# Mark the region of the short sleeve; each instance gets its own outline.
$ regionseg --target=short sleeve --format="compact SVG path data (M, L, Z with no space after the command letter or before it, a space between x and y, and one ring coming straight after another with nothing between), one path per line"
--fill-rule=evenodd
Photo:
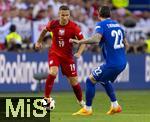
M83 35L80 28L78 28L80 27L76 25L75 28L75 38L76 36L78 40L79 40L83 39Z
M51 31L51 22L50 20L46 26L47 31Z
M95 27L95 33L100 33L102 36L104 32L103 33L103 28L101 24L102 23L97 23Z

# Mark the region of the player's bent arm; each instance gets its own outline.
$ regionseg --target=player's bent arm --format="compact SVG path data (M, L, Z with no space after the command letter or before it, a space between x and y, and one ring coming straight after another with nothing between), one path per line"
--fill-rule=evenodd
M102 37L102 35L98 33L95 34L91 37L87 39L84 39L80 40L79 44L91 44L100 42L100 41Z
M45 29L43 29L39 37L37 42L40 43L42 43L43 39L47 32L47 31L46 27Z
M77 52L80 56L84 50L86 45L85 44L81 44L79 47L78 51Z
M129 44L126 38L124 38L123 42L125 46L125 47L128 51L129 47Z

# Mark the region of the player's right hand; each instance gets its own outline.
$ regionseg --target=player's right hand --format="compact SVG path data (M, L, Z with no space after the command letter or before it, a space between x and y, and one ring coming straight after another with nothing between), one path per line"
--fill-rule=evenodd
M70 39L69 41L70 43L74 43L79 44L81 42L79 40L75 39Z
M35 45L35 49L38 50L42 48L42 43L36 42Z

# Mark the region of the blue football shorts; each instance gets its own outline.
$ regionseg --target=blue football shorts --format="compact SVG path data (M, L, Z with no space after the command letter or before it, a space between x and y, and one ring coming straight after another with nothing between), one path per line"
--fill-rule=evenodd
M118 75L125 69L126 65L121 66L117 67L119 66L115 67L110 67L105 64L102 65L98 67L93 71L92 70L92 74L94 78L97 82L104 82L104 83L108 81L114 82Z

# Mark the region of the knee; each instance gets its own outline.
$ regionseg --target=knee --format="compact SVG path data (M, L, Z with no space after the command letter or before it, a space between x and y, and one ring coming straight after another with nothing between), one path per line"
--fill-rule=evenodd
M69 83L73 86L77 85L78 84L77 80L78 82L77 77L70 77L72 78L68 78Z
M92 78L88 77L86 80L86 84L89 85L89 84L94 85L96 84L90 79Z
M95 84L96 82L96 81L92 74L86 79L91 81L91 83Z
M99 83L103 86L107 86L105 85L110 84L110 81L102 81Z
M77 85L79 83L76 81L70 81L70 84L73 86Z
M49 74L55 76L57 75L58 71L54 70L50 70Z

